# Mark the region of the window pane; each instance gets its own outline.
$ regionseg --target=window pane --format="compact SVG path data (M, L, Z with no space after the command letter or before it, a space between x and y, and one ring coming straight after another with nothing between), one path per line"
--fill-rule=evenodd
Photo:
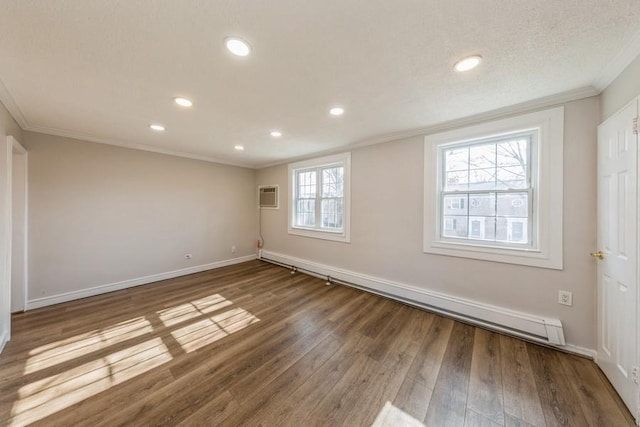
M495 169L496 165L496 146L495 142L490 144L474 145L470 147L469 158L469 169L476 169L491 168Z
M524 222L520 221L516 221L511 223L511 231L510 240L515 241L521 241L525 235L525 233Z
M494 189L495 185L496 171L494 167L489 169L471 169L469 172L469 190L475 190Z
M496 215L496 193L481 193L479 194L471 194L469 197L469 215L474 216L492 216L492 217Z
M528 244L528 236L529 192L502 193L488 192L486 193L460 194L448 194L443 197L442 237L461 238L491 242L499 241Z
M468 234L467 231L468 221L466 216L445 216L442 225L442 237L459 238L467 238Z
M331 168L327 168L322 170L322 198L331 197L343 197L343 167L333 167Z
M315 199L302 199L297 201L296 210L295 221L295 225L299 226L308 227L313 227L315 224Z
M316 192L316 171L306 171L302 172L298 172L297 177L298 194L298 198L315 198Z
M530 136L503 141L470 145L466 147L449 148L444 151L445 166L444 173L444 190L484 190L518 188L528 188L529 184L528 169L528 163L530 148Z
M469 181L469 174L468 169L464 171L448 172L446 174L446 181L445 188L448 190L467 190Z
M443 215L468 215L468 194L462 194L460 195L456 194L454 195L445 195L443 199Z
M529 138L523 138L515 140L497 143L497 166L526 166L528 162Z
M529 204L528 200L529 196L529 192L516 192L512 193L504 193L498 194L497 203L497 216L504 217L528 218L529 214Z
M469 166L468 164L469 160L469 147L462 147L458 148L447 149L445 152L445 171L449 172L454 171L467 170Z
M478 239L481 235L481 221L477 220L471 220L470 223L470 236L473 237L478 237Z
M519 189L528 188L526 172L525 166L509 166L507 167L501 167L497 169L498 188L503 189Z
M343 198L335 198L333 199L323 199L321 202L321 227L338 230L343 228Z
M476 240L495 241L495 217L491 216L492 217L469 217L469 233L468 238Z
M526 244L529 243L528 228L528 218L512 218L498 217L497 222L498 226L496 240L503 242Z

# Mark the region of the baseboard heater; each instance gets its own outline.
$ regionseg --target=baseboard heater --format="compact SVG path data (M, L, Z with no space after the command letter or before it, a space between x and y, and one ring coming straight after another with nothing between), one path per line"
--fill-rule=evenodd
M335 268L313 262L262 250L258 257L260 260L290 269L294 273L298 271L326 280L328 285L334 283L356 288L392 299L468 323L539 343L560 347L566 345L561 321L555 319L545 318L490 305L475 302L419 288L345 270Z

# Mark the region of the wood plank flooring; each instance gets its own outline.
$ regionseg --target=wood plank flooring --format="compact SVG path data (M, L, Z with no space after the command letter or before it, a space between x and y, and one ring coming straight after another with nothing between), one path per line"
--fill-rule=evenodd
M455 321L364 292L339 285L325 286L324 281L258 261L232 266L36 310L13 316L13 338L0 356L0 425L84 426L157 425L284 426L603 426L633 426L631 416L593 362Z

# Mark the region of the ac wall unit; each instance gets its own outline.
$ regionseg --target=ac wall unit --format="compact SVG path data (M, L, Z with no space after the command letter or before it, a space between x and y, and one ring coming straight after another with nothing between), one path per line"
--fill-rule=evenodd
M266 186L259 186L259 207L262 208L278 209L278 205L279 199L278 195L279 189L277 185L270 185Z

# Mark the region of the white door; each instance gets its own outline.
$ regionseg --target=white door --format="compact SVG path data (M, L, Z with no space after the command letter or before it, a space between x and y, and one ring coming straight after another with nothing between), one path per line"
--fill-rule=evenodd
M600 253L592 254L599 258L597 267L598 295L598 363L631 411L637 413L636 395L638 391L634 373L639 363L638 282L638 187L637 183L638 157L638 136L634 127L638 114L638 101L636 101L598 127L598 249Z

